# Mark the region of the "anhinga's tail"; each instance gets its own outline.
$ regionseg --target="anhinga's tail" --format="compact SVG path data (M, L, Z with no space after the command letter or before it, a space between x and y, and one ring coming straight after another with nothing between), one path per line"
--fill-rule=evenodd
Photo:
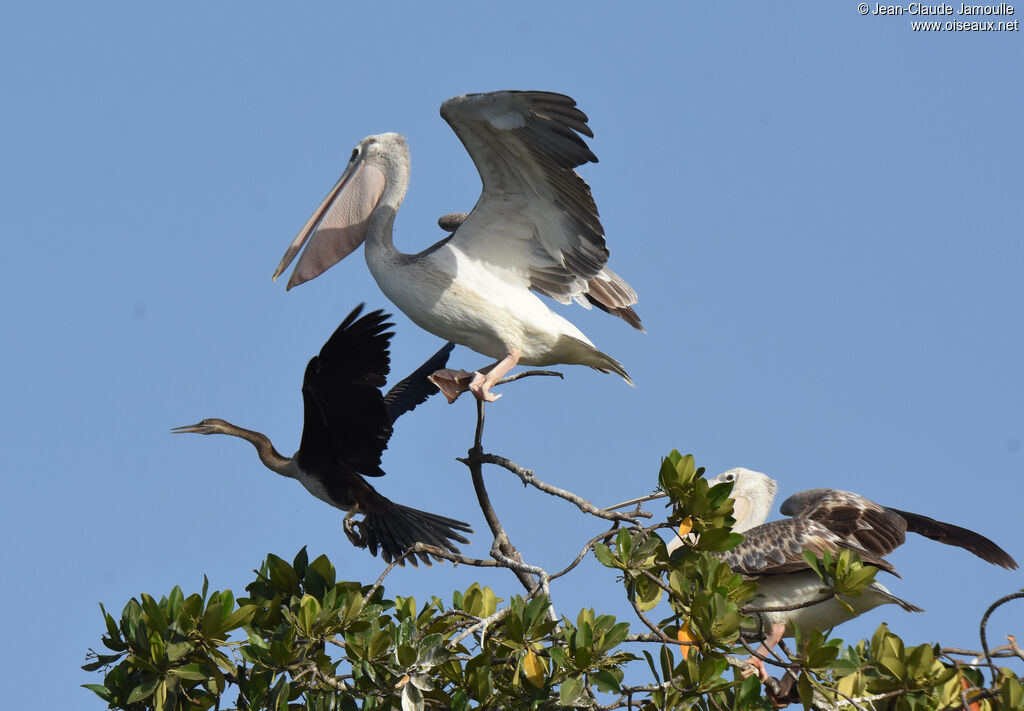
M465 522L400 505L381 496L372 507L363 507L364 517L361 526L367 548L375 556L380 549L382 558L389 563L403 555L418 542L456 553L460 552L453 541L465 544L471 542L459 532L472 533L473 529ZM418 565L417 558L429 566L431 562L429 554L422 552L407 558L414 566Z

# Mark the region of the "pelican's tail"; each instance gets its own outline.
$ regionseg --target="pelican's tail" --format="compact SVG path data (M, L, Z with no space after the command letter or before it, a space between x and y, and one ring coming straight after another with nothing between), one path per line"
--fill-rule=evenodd
M614 373L620 376L630 385L634 385L624 367L616 360L585 341L568 335L563 335L559 350L566 357L560 357L556 362L573 363L586 365L604 373Z
M378 494L379 498L370 507L362 506L365 515L361 525L364 541L371 554L376 555L379 549L384 560L389 563L403 555L418 542L455 553L459 552L453 541L468 544L469 540L459 532L472 533L473 529L465 522L400 505ZM418 565L417 558L429 566L431 562L428 552L421 552L407 557L414 567Z
M880 604L884 604L888 603L897 604L907 612L922 613L927 611L891 593L885 586L875 581L864 590L863 597L869 598L873 595L878 596L882 599L865 609L870 609ZM857 598L843 598L849 602ZM853 604L856 610L857 604L854 602ZM863 611L859 609L858 614Z

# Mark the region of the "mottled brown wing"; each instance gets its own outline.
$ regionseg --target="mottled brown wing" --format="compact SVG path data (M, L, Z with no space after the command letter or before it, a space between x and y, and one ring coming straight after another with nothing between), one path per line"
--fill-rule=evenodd
M819 488L799 492L786 499L780 508L782 513L800 519L817 521L834 533L851 542L880 556L885 556L904 543L908 522L897 513L862 496L842 490Z

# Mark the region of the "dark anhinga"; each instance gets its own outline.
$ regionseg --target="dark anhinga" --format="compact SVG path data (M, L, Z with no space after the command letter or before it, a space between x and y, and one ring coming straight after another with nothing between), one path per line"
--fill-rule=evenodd
M178 433L225 434L239 437L253 443L264 466L283 476L296 479L314 496L346 512L345 531L352 542L376 555L379 548L385 561L392 562L418 542L457 552L452 541L469 542L460 532L472 533L472 529L464 522L397 504L377 492L363 477L385 475L380 466L381 456L391 436L393 421L425 400L439 389L428 380L429 375L445 365L453 346L450 342L413 373L383 395L380 389L389 370L390 315L378 310L359 317L363 305L357 306L345 319L306 368L303 385L304 423L300 446L291 459L278 453L267 436L215 418L171 430ZM361 522L351 521L356 512L365 515ZM429 566L430 560L425 553L417 554ZM416 556L408 558L416 565Z

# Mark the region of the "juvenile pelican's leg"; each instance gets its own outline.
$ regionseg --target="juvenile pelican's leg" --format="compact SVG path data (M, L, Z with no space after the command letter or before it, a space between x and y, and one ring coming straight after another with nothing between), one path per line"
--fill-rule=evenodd
M518 363L521 354L518 349L511 349L506 357L492 366L486 373L480 372L476 373L469 387L478 400L489 402L496 401L501 395L492 394L489 389Z
M774 648L781 640L785 631L786 623L773 623L770 634L758 648L755 652L763 656L769 656L770 650ZM767 680L770 676L763 661L756 656L752 656L747 661L753 667L755 667L762 682ZM754 672L751 668L742 672L744 679Z
M473 379L477 373L472 373L462 370L442 369L433 373L428 378L432 383L438 387L449 403L453 403L460 395L468 390Z

